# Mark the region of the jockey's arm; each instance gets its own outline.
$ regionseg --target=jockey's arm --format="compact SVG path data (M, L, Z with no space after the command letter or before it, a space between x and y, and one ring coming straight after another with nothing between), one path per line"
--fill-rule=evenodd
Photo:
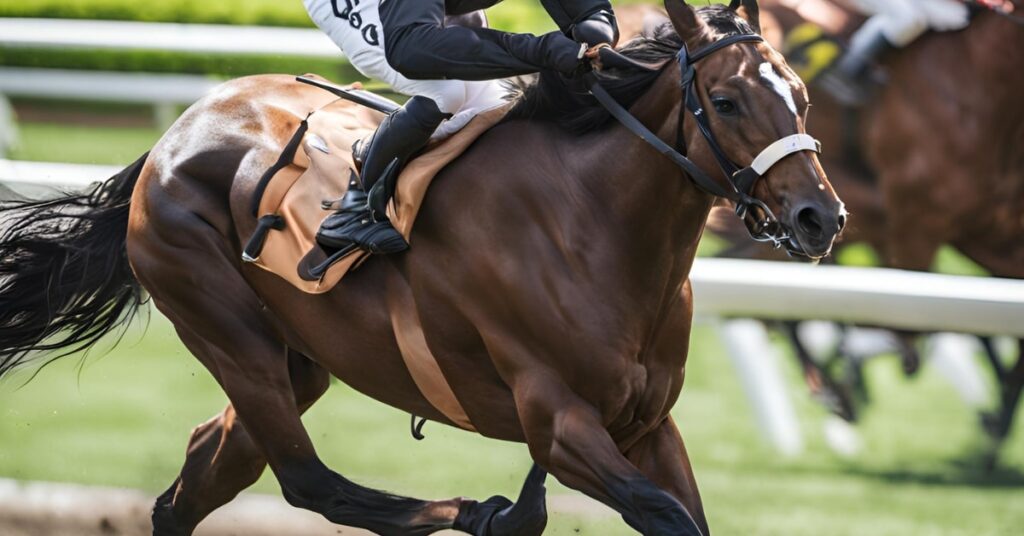
M594 45L603 42L613 43L618 33L608 0L541 0L544 7L562 30L542 35L516 34L483 28L469 28L443 25L445 13L458 14L495 5L497 0L387 0L380 5L386 57L390 65L405 76L412 79L436 79L487 80L531 73L546 69L567 73L575 72L583 58L584 43Z

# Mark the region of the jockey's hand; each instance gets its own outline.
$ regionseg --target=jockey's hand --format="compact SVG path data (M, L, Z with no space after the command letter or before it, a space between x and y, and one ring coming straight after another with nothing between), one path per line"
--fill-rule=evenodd
M563 73L569 78L576 79L587 73L594 71L600 71L603 67L600 56L600 49L611 46L607 44L602 44L591 47L585 43L582 43L579 50L576 67L571 73Z

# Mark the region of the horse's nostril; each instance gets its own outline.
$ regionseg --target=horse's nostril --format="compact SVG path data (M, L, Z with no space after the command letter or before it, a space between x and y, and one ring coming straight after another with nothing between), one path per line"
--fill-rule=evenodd
M844 213L841 213L838 217L838 228L840 232L845 228L847 221L847 215L844 211Z
M808 206L803 208L798 211L796 220L801 231L811 237L818 238L823 235L823 226L821 217L818 211L813 207Z

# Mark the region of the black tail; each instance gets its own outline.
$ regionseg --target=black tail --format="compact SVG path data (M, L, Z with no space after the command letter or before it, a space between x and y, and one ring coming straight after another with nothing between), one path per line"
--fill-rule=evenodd
M52 360L92 346L107 333L127 324L143 301L143 290L132 273L126 253L127 222L131 195L148 153L89 193L68 195L49 200L6 202L0 205L0 285L0 377L36 355L59 350Z

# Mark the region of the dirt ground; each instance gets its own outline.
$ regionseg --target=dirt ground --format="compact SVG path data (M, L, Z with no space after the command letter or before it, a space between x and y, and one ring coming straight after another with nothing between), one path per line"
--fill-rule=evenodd
M152 529L149 517L153 499L152 495L133 490L38 482L27 483L0 479L0 536L150 536ZM370 531L333 525L315 513L291 507L280 497L255 494L242 494L235 500L215 512L198 527L194 536L373 536ZM609 509L585 497L571 496L549 497L549 511L586 516L615 515ZM459 534L453 531L444 531L438 534L450 535Z

